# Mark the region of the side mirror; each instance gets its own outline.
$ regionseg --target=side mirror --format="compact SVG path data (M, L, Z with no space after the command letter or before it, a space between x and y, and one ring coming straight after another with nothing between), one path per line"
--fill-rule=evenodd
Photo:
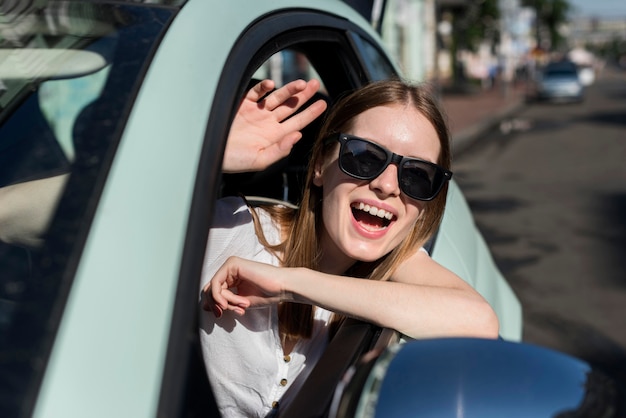
M329 415L334 418L355 417L479 417L484 418L499 417L623 417L625 413L626 394L623 384L610 378L583 361L556 351L528 344L493 340L459 338L447 339L417 340L393 346L378 355L370 354L370 358L351 369L337 389Z

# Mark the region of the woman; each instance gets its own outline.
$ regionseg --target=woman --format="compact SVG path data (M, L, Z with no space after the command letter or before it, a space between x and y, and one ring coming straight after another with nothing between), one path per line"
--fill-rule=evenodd
M451 336L497 337L498 321L487 302L460 278L431 259L421 247L440 223L445 202L450 162L449 136L443 116L425 89L397 81L384 81L367 85L338 102L325 120L314 147L300 209L276 208L248 208L243 200L236 198L223 199L218 206L215 226L211 231L203 281L203 308L201 336L208 373L224 416L265 416L287 399L280 399L290 385L299 386L326 347L330 325L342 316L354 317L396 330L412 338ZM291 94L299 104L319 84L299 82L270 95L258 106L276 110L275 122L281 122L287 109L280 106ZM250 92L240 110L268 92L271 83L265 82ZM224 167L239 172L247 166L227 153ZM281 143L282 155L297 138L297 133L267 144ZM229 148L245 147L244 135L237 133L229 138ZM295 125L321 111L323 105L317 105L298 121L285 121Z

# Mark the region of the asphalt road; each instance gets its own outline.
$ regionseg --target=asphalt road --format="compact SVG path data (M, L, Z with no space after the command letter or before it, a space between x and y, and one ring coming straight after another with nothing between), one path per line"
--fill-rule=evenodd
M505 121L499 130L486 135L469 150L455 157L454 176L465 193L478 225L491 249L497 264L521 300L524 311L524 340L572 354L613 371L626 380L626 72L606 70L588 90L585 102L578 104L529 103L513 120Z

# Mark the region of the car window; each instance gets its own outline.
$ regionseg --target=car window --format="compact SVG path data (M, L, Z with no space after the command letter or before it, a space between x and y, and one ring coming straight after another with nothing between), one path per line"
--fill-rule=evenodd
M305 54L299 51L288 48L273 54L266 62L262 64L254 74L252 78L254 80L271 79L275 82L277 87L284 85L291 81L298 79L310 80L311 79L317 79L323 81ZM323 84L319 87L321 92L327 92Z
M223 175L221 187L212 195L207 195L206 179L216 171L214 156L222 153L229 126L240 100L251 85L264 78L271 78L280 86L296 78L317 78L322 84L319 97L332 104L337 98L363 84L375 80L397 76L395 69L374 42L369 41L368 35L347 20L335 18L330 15L299 11L273 15L258 22L242 35L232 51L217 87L205 137L205 150L201 157L197 191L192 207L189 230L194 236L187 237L190 242L206 241L209 225L206 214L211 211L216 199L221 196L243 194L289 201L298 205L304 175L308 162L308 153L321 122L321 118L303 132L303 137L290 156L262 172ZM189 324L181 322L187 317L182 313L188 304L182 296L176 306L180 308L180 327L173 326L170 341L171 356L166 365L165 375L174 374L183 352L191 358L192 370L204 370L205 365L199 353L197 340L186 348L182 347ZM178 396L185 398L189 410L208 410L211 406L201 406L212 399L195 395L207 388L206 375L193 374L185 384L185 392ZM204 253L190 247L183 256L190 273L200 274ZM180 391L181 386L172 381L164 380L161 393L170 395ZM198 281L193 289L185 289L198 298ZM164 404L161 408L166 412L168 405Z
M97 201L150 53L173 12L165 8L151 9L135 6L64 3L40 1L14 8L12 18L0 21L0 148L0 389L3 395L1 405L7 416L17 416L26 395L35 393L55 332Z

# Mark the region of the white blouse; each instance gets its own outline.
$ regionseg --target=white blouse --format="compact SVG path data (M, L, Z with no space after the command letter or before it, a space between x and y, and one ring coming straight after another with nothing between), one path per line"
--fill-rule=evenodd
M222 417L263 417L271 413L280 405L284 405L290 400L283 397L288 388L298 389L320 357L327 345L327 332L331 312L316 306L312 339L300 340L288 356L283 355L278 326L277 305L269 307L249 309L242 318L228 311L219 320L210 312L200 310L200 335L205 365ZM231 255L279 266L279 260L261 244L255 234L253 220L248 208L241 198L222 198L218 202L205 258L201 286L205 287L218 269ZM271 245L280 241L280 230L265 211L257 210L266 238Z

